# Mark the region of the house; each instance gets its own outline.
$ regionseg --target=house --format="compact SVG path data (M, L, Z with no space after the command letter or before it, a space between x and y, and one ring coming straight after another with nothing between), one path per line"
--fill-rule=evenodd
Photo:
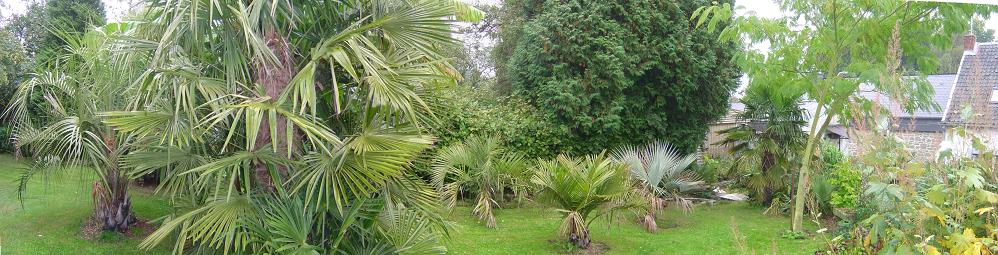
M941 109L935 110L918 110L912 113L907 113L895 102L888 97L875 92L871 86L862 86L860 95L888 110L893 117L888 128L912 153L915 160L920 161L933 161L943 139L947 128L943 123L946 108L950 101L955 82L959 74L942 74L940 75L927 75L927 80L935 92L933 100ZM738 125L746 125L749 121L737 119L737 114L744 110L744 106L740 103L733 103L729 113L719 121L710 126L703 152L712 156L728 156L729 146L715 143L724 139L723 135L717 132ZM828 142L835 145L847 155L859 153L860 146L849 138L856 136L859 129L838 124L831 124L827 129L826 136ZM815 102L807 102L802 107L813 113L816 108Z
M722 144L721 142L725 140L725 135L720 131L743 125L748 125L752 126L758 131L765 127L764 123L754 122L740 118L739 116L745 109L745 105L739 102L732 102L728 113L718 121L710 125L705 141L701 148L701 153L714 157L729 157L732 144ZM826 132L826 137L832 143L837 145L842 149L849 144L846 142L848 138L847 130L840 125L831 125ZM817 106L813 103L806 103L803 107L812 113ZM737 100L737 98L732 98L732 100Z
M957 134L952 128L962 127L975 134L991 149L998 150L998 43L977 43L974 35L966 35L963 41L964 53L956 74L927 75L927 80L934 90L933 101L941 108L937 110L918 110L912 113L907 113L889 97L876 92L868 85L861 86L861 96L887 109L893 117L883 128L888 130L904 144L916 161L934 161L940 151L950 151L957 155L970 156L980 152L973 149L970 140ZM719 131L739 125L746 125L749 121L737 119L737 114L744 110L742 103L733 103L729 113L719 121L711 125L702 151L713 156L728 156L729 146L714 144L725 139ZM847 155L860 153L861 147L849 137L856 137L862 131L858 128L834 124L829 127L826 135L831 143L835 144ZM812 102L802 106L810 112L814 112L815 106Z
M724 130L748 123L748 121L739 118L738 116L744 109L744 104L737 102L732 102L729 111L718 121L709 126L708 132L701 152L713 157L727 156L732 145L720 144L725 138L720 132Z
M964 41L965 50L951 94L950 99L945 110L942 122L947 128L962 127L978 136L989 148L994 149L998 148L998 91L998 43L975 43L973 35L967 35ZM948 150L957 155L969 156L978 153L971 145L971 141L957 134L953 129L947 131L940 147L940 151Z
M905 112L901 106L891 98L876 92L869 86L862 86L860 94L865 98L875 103L889 111L892 117L884 128L889 130L912 154L914 160L923 162L934 160L944 138L947 127L943 123L946 107L950 100L954 83L959 74L942 74L938 75L928 75L926 79L932 87L935 93L932 99L939 109L924 110L920 109L911 113ZM852 142L843 150L847 154L857 154L861 148ZM860 130L856 128L850 128L849 132L856 136Z

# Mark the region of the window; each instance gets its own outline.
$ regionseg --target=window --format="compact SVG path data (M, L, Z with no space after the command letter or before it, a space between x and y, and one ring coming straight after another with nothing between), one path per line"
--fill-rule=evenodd
M998 90L993 90L991 94L990 103L994 104L998 103L998 92L997 94Z

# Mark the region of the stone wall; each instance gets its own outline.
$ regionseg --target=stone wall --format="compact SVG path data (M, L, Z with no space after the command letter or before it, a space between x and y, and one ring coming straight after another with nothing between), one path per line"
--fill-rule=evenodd
M894 131L891 133L906 145L905 146L912 154L915 162L927 162L935 160L936 154L945 138L945 133L939 132ZM869 149L869 146L877 146L873 144L863 144L863 141L868 141L871 139L863 139L867 135L877 135L869 132L862 132L855 130L851 130L850 133L851 138L843 141L843 146L840 147L847 156L857 156L863 154L865 149Z
M936 153L939 149L944 137L944 133L940 132L895 132L894 134L904 143L907 149L911 151L915 161L923 162L932 161L935 159Z

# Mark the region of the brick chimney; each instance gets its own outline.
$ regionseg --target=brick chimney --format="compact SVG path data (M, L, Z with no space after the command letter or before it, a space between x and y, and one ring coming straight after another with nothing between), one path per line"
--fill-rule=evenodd
M965 52L973 52L975 51L976 41L976 36L971 33L966 34L963 39L963 44Z

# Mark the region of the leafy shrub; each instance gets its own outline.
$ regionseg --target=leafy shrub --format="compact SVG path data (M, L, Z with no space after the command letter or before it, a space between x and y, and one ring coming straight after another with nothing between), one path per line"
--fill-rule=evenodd
M668 141L684 153L691 153L702 143L709 124L716 121L728 111L730 93L737 87L740 73L731 56L740 49L737 45L718 41L715 33L691 29L690 15L699 7L707 5L710 1L692 0L667 1L647 0L617 1L571 1L509 0L502 5L511 12L512 22L500 21L504 36L497 47L507 55L497 55L497 78L508 82L513 93L521 95L560 128L570 133L562 149L571 154L596 153L604 148L662 140Z
M996 157L978 139L958 128L957 132L973 141L974 148L985 153L973 158L945 156L937 163L930 164L910 163L910 154L892 137L870 143L875 145L871 151L862 156L858 166L863 167L864 181L860 181L859 173L840 163L831 174L840 187L855 187L862 186L853 197L845 188L834 201L840 205L847 206L851 204L856 207L856 222L843 224L839 236L830 241L826 254L995 254L998 243L995 239L998 234L994 222L998 222L996 183L994 164Z
M833 207L840 208L853 208L856 206L856 202L861 186L861 173L853 169L849 163L845 161L839 161L828 175L827 181L832 187L830 203Z
M555 128L547 119L537 114L533 107L515 97L497 97L487 90L460 86L446 92L437 103L442 106L435 112L439 120L431 129L432 134L439 139L437 143L437 149L476 136L489 136L501 138L508 149L523 153L527 159L542 158L549 158L559 153L562 145L562 140L565 136L565 131Z
M692 170L700 176L705 183L712 184L718 182L719 178L719 174L722 170L720 169L722 162L705 154L701 157L701 163L691 166Z
M820 160L821 160L826 171L833 169L841 162L845 159L845 156L837 147L826 140L820 144L821 152Z

